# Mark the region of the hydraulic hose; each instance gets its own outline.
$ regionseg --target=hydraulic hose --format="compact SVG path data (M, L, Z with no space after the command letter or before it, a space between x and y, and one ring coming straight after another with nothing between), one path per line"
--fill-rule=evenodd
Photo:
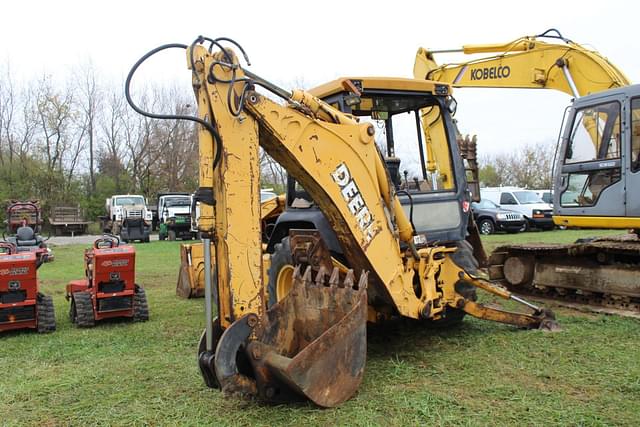
M148 112L137 106L132 99L130 91L131 81L136 71L147 59L159 52L167 49L176 48L187 49L187 45L176 43L171 43L160 46L148 52L139 59L132 67L127 76L125 84L125 96L128 103L134 111L146 117L155 119L174 120L183 120L192 121L201 124L212 136L215 146L215 154L212 167L214 170L219 163L222 149L222 138L212 124L195 116L168 114L161 114Z

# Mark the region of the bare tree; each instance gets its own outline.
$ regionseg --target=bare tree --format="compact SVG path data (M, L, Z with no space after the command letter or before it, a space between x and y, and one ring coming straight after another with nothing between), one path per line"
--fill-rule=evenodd
M100 123L101 133L105 142L103 146L98 152L102 159L101 164L106 165L105 169L101 171L114 179L118 192L121 188L121 174L123 167L123 161L125 156L123 144L126 139L127 123L125 100L120 92L112 89L109 93L103 113L100 118Z
M276 187L276 190L283 190L286 185L287 173L285 169L272 158L263 150L261 148L260 153L261 177L261 184Z
M152 153L156 161L151 165L153 174L156 178L152 189L156 191L161 190L194 190L190 188L185 188L185 184L194 183L197 176L197 168L198 144L196 130L192 123L182 120L164 120L157 123L154 133L154 141ZM164 112L176 115L191 115L195 114L189 100L174 87L157 89L154 95L157 99L156 104L165 106Z
M5 166L5 155L8 155L10 160L13 152L12 144L12 140L11 136L14 116L15 102L14 86L11 77L9 67L6 71L0 78L0 165Z
M79 103L86 125L86 130L85 132L88 144L89 166L88 164L89 174L90 191L95 193L96 185L95 171L94 164L95 166L96 140L96 125L100 111L101 105L100 101L101 97L101 91L96 82L96 74L91 61L90 61L76 73L76 79L79 83L78 87L79 93Z
M481 179L484 185L491 186L510 185L527 188L551 188L551 173L554 151L554 144L542 143L537 144L524 146L520 151L516 152L505 153L493 156L485 156L481 161Z
M73 95L71 91L60 92L53 86L50 76L43 76L39 82L35 89L35 105L38 123L38 134L40 142L40 148L49 171L62 170L62 162L63 156L69 144L69 131L71 124L73 112L72 107L73 99Z
M130 109L126 109L123 117L124 139L127 155L128 169L132 179L134 191L143 190L144 182L148 179L149 167L151 160L150 150L153 145L153 138L155 121L147 117L139 115ZM149 93L145 93L140 98L138 105L146 111L154 111L154 103L150 101Z
M88 126L87 117L79 112L79 108L75 101L75 95L71 86L61 89L56 88L49 76L43 76L33 91L36 125L34 137L37 142L32 153L36 158L41 158L46 166L45 175L40 178L41 194L48 199L54 198L58 200L67 199L74 175L85 147L85 136Z
M21 162L25 159L36 125L33 112L32 99L30 92L17 88L10 71L9 65L7 66L2 76L0 76L0 165L13 165L16 155Z

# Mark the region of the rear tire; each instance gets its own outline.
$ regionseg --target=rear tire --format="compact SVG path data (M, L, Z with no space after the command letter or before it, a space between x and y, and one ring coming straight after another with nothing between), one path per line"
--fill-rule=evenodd
M135 292L133 300L133 310L134 314L133 319L135 322L146 321L149 319L149 312L147 300L145 290L141 287L139 285L135 285Z
M173 230L169 230L168 233L168 240L171 241L175 241L176 239L176 232Z
M272 306L285 296L285 295L278 295L278 280L283 278L282 274L287 274L293 270L293 262L290 247L289 237L284 237L279 244L274 245L274 251L271 257L271 265L268 272L269 282L267 287L269 296L268 301L268 308L272 307ZM283 286L280 286L280 293L284 294L284 290Z
M95 318L94 314L92 297L90 292L82 291L73 293L73 298L75 309L75 322L78 327L91 327L95 326Z
M36 305L37 313L37 333L49 333L56 330L56 324L54 307L52 298L51 296L38 293Z
M475 274L479 268L479 264L473 254L473 247L467 240L456 242L457 250L452 256L454 263L470 274ZM467 313L463 311L464 310L451 307L445 307L443 318L436 320L429 320L430 326L438 328L448 328L460 324ZM460 279L455 285L455 290L467 300L476 301L477 299L476 287L469 283Z

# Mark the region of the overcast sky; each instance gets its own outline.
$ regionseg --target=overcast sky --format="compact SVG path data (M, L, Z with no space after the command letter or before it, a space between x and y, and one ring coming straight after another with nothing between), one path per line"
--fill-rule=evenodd
M251 59L253 72L285 86L301 83L308 87L345 75L381 75L411 77L415 53L419 47L438 49L459 47L464 44L507 42L521 36L538 34L549 28L558 28L565 37L597 50L625 72L632 82L640 82L640 58L634 45L640 6L632 1L539 1L533 2L466 1L446 2L409 1L260 1L119 1L100 2L84 1L38 1L3 1L0 31L0 57L3 63L10 63L13 75L25 81L46 72L61 79L68 75L71 68L91 60L104 81L121 83L132 64L145 52L161 44L172 42L190 43L198 35L232 37L244 46ZM517 149L526 143L555 141L564 109L571 99L568 95L551 91L470 89L458 89L455 93L459 106L457 116L462 133L478 134L480 153L494 153ZM174 50L146 66L143 79L179 79L189 91L190 78L183 53ZM438 62L455 62L461 56L437 56Z

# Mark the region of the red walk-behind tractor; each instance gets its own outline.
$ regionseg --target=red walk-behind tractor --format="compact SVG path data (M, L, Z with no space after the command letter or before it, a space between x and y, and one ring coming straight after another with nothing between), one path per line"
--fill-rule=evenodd
M37 278L37 258L34 252L18 252L17 247L10 242L0 242L0 332L25 328L36 329L39 333L43 333L55 331L56 325L53 302L52 298L39 292L39 286Z
M84 258L85 264L85 279L71 281L66 288L66 298L71 301L69 314L71 321L80 327L93 327L96 321L111 318L131 318L135 321L145 321L149 319L149 314L146 296L144 289L135 283L135 250L133 246L127 245L120 245L119 239L114 236L105 236L96 240L92 248L85 250Z

